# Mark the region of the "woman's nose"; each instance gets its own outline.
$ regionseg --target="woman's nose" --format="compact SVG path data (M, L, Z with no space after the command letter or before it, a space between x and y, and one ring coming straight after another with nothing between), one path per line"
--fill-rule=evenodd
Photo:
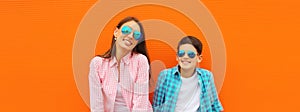
M133 38L133 32L132 32L126 36L129 36L127 37Z

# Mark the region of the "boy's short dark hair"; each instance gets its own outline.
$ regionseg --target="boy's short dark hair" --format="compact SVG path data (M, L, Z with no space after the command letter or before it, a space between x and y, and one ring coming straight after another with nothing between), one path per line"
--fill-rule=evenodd
M194 47L197 51L198 55L201 55L202 51L202 42L200 40L193 36L185 36L187 37L183 37L179 42L177 47L177 51L179 51L179 47L184 44L190 44L194 46Z

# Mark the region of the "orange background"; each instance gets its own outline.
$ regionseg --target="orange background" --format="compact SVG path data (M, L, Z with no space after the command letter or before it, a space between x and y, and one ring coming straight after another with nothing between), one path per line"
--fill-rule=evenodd
M226 46L227 60L226 74L223 86L219 95L226 112L251 112L258 111L262 112L269 111L296 111L300 100L298 83L300 79L300 73L298 65L300 56L298 52L300 39L299 29L300 23L299 2L295 1L285 1L273 0L257 1L226 0L222 1L218 0L201 0L207 7L215 18L222 32ZM77 90L72 71L72 50L74 37L81 20L89 9L96 1L0 1L1 30L0 47L0 57L1 67L0 76L1 100L0 111L6 112L33 111L54 112L52 111L67 112L89 112L88 106L84 103ZM141 20L152 18L167 20L179 27L187 34L203 37L200 31L190 22L185 21L186 18L179 14L172 17L165 16L172 11L165 8L152 6L142 6L129 9L117 15L113 20L117 20L127 15L137 16ZM206 46L204 54L206 58L201 66L210 70L210 54ZM157 49L154 45L162 45L170 56L174 56L175 52L169 52L167 46L162 43L149 41L151 49ZM109 28L118 21L111 21L100 36L107 36L111 37ZM169 67L174 65L177 61L161 58ZM159 52L150 52L151 60L156 59L160 59ZM102 53L104 48L96 48L96 54ZM146 15L139 15L142 13L146 13Z

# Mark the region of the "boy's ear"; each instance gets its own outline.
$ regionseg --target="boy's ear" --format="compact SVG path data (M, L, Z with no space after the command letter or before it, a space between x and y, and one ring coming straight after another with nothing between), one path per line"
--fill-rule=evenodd
M197 56L197 61L200 62L202 61L202 55L198 55L200 56Z

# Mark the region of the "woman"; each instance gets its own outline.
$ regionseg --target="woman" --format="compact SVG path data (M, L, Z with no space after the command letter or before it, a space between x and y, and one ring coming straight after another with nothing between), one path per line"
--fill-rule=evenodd
M105 111L106 112L113 112L146 111L152 111L151 105L149 101L148 93L149 79L150 75L148 54L147 52L145 38L143 27L139 20L133 17L127 17L120 21L115 30L113 36L112 40L111 47L107 52L102 55L98 55L91 60L90 67L89 79L90 93L90 104L91 112Z
M224 110L218 98L218 95L215 86L212 73L205 69L196 67L200 61L201 63L202 57L201 55L202 51L202 42L195 37L191 36L188 36L181 39L178 45L177 50L177 55L176 60L178 61L178 65L172 68L164 70L160 73L157 83L154 95L153 108L154 112L218 112Z

